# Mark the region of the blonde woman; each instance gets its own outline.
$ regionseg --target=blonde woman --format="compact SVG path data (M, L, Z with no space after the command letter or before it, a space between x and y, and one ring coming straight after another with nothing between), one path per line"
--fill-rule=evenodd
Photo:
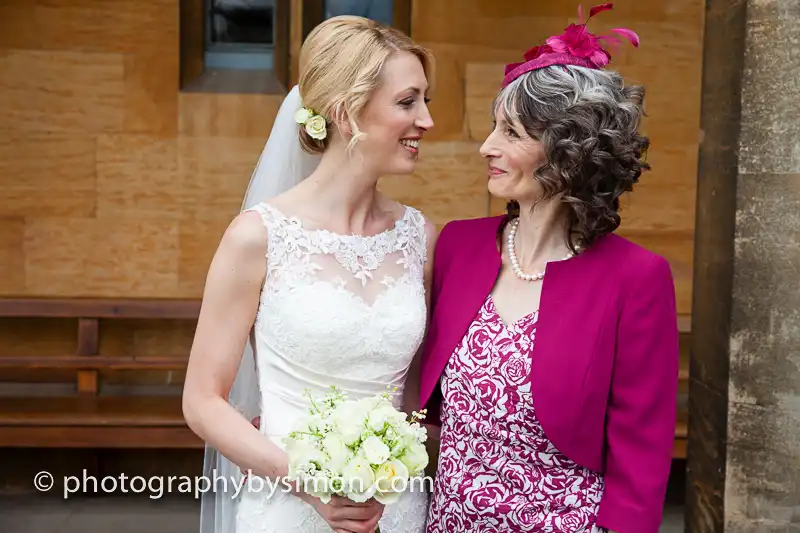
M279 481L289 472L281 439L305 410L304 388L319 393L336 384L354 399L396 387L395 406L402 408L406 379L424 336L428 313L427 302L435 229L418 211L381 195L375 188L381 175L411 175L417 164L420 140L433 125L427 106L428 81L431 77L432 57L401 33L363 18L344 16L327 20L308 35L300 56L300 82L284 100L248 190L242 210L225 231L210 267L185 383L184 412L188 424L207 444L205 474L217 482L204 497L200 528L205 533L373 532L379 524L383 533L422 533L429 501L423 491L409 492L386 510L374 500L359 505L336 498L328 505ZM245 483L239 494L229 480L236 479L240 468L269 483ZM258 430L250 421L260 416Z

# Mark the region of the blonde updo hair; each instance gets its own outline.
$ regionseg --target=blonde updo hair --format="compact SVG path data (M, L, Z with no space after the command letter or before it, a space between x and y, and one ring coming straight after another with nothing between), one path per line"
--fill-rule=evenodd
M358 127L357 120L373 92L380 84L379 78L384 64L393 53L406 51L418 57L428 80L432 80L434 63L431 51L414 43L408 36L397 30L366 18L345 15L330 18L314 28L307 37L302 47L299 60L300 76L298 85L303 105L324 118L329 128L335 117L342 117L342 110L346 113L353 136L348 146L349 151L364 134ZM330 135L321 140L313 139L301 125L299 129L300 141L303 149L312 154L319 154L325 151L330 141Z

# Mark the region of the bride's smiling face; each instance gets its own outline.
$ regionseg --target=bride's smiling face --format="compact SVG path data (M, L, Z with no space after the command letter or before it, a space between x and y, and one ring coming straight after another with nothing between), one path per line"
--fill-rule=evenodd
M429 87L421 61L413 53L401 52L391 56L385 63L381 73L381 84L373 93L357 121L360 129L365 135L357 141L357 153L364 158L365 163L379 175L394 174L410 174L415 170L419 155L424 134L434 126L428 107L426 94Z

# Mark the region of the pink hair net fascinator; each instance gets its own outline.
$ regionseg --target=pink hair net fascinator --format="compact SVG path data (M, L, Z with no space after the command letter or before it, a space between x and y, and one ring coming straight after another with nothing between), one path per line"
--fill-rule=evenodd
M595 69L600 69L609 64L611 57L608 51L601 46L604 42L614 46L622 42L616 35L596 36L585 29L589 19L599 13L613 8L613 3L606 3L591 8L588 19L584 22L582 6L578 8L579 24L570 24L562 34L548 38L546 44L535 46L527 51L523 57L525 62L506 64L502 86L503 88L520 76L531 71L555 65L572 65ZM625 38L636 48L639 44L639 38L637 34L629 29L615 28L611 32Z

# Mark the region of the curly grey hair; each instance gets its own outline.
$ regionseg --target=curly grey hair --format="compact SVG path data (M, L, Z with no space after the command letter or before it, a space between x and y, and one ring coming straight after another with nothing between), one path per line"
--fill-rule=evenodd
M640 86L626 86L619 73L574 66L552 66L530 72L514 80L497 95L493 109L508 121L518 121L530 136L542 142L547 160L533 174L544 190L544 199L560 194L563 202L570 207L567 241L571 249L591 246L597 238L618 228L621 220L619 214L619 197L637 183L642 172L651 168L642 158L649 147L649 139L637 132L643 115L644 88ZM519 204L512 200L507 207L507 213L497 235L501 236L506 223L519 214Z

